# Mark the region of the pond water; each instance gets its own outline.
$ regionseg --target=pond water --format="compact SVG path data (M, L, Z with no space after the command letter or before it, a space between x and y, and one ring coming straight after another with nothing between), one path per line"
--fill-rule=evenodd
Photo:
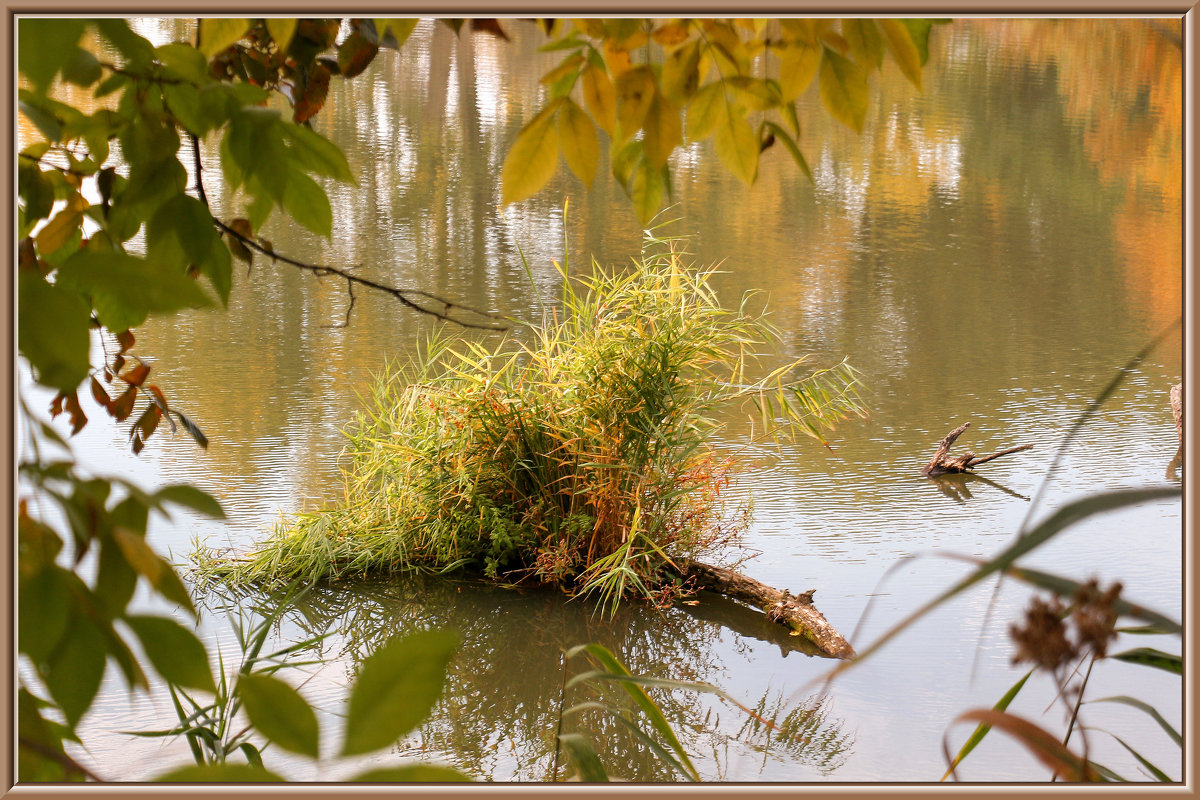
M865 376L870 417L843 425L829 443L749 450L736 413L720 444L743 459L737 491L754 502L746 573L774 587L816 591L816 606L860 649L967 571L951 554L984 558L1003 549L1032 510L1035 520L1090 491L1178 482L1167 468L1178 445L1166 393L1180 379L1183 334L1177 329L1131 373L1056 464L1055 453L1073 422L1125 362L1180 316L1183 303L1181 54L1176 23L1108 20L963 20L935 29L921 94L890 64L873 82L871 109L861 135L833 124L812 92L803 99L801 145L814 171L808 182L779 146L765 152L757 185L749 190L720 168L708 147L691 146L674 161L676 233L689 236L697 264L724 263L717 288L730 305L746 290L763 291L787 356L811 353L817 366L848 358ZM389 752L351 763L328 759L317 767L270 749L266 763L296 780L340 780L364 766L417 757L452 763L486 781L543 781L550 775L563 686L562 650L588 641L606 644L635 672L715 684L754 709L802 720L803 738L788 743L755 728L737 708L709 695L677 696L680 736L707 780L749 782L935 782L972 726L954 720L968 709L992 706L1024 671L1012 665L1008 625L1019 618L1030 594L1014 581L986 585L946 605L822 691L819 680L833 665L736 603L711 598L662 612L632 605L609 620L560 594L428 579L318 588L284 616L273 642L328 634L315 652L325 663L292 672L332 733L359 659L393 633L432 626L455 628L464 637L444 697L429 721ZM513 41L463 36L425 22L400 53L385 52L362 77L335 86L315 126L345 149L359 185L330 185L335 234L329 243L275 218L264 233L280 251L513 316L527 315L535 296L516 249L523 248L541 292L552 291L565 236L573 264L626 262L642 236L626 199L604 170L590 192L563 170L536 199L501 210L498 175L506 148L541 101L540 75L556 61L526 23L510 23ZM387 299L359 293L348 324L345 287L260 260L237 275L228 313L199 312L141 329L136 352L153 358L158 381L211 439L206 452L182 435L158 437L138 458L129 454L124 432L94 421L75 441L85 463L150 484L189 481L215 494L230 517L220 524L181 515L152 529L151 542L183 559L196 539L215 546L251 547L284 515L339 496L340 428L350 421L373 371L406 354L436 325ZM1179 619L1183 595L1182 503L1170 500L1092 519L1031 556L1029 564L1079 579L1121 580L1128 598ZM163 694L130 697L111 673L100 704L84 721L85 761L115 780L142 780L189 758L185 744L133 738L121 732L168 727L175 715ZM1092 757L1129 778L1144 778L1135 760L1103 730L1116 732L1174 777L1182 775L1181 752L1146 715L1123 706L1098 704L1085 715ZM1110 662L1091 676L1089 697L1135 693L1180 726L1183 685L1168 673ZM982 466L979 477L937 483L918 475L940 438L967 420L973 424L957 446L982 453L1028 442L1035 448ZM961 768L967 781L1037 781L1048 774L1014 742L993 733ZM669 779L662 765L608 723L586 725L610 771L641 782ZM1048 682L1033 680L1011 710L1055 731L1066 725ZM228 610L239 600L209 594L200 631L228 657L237 652ZM218 184L218 147L205 143L208 198L228 218L236 209ZM1179 641L1125 636L1116 649L1145 645L1178 652ZM142 19L145 35L170 36L174 23Z

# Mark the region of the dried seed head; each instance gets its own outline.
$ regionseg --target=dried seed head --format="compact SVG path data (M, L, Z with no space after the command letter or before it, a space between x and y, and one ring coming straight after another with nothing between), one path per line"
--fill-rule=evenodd
M1027 610L1023 627L1013 624L1009 631L1018 649L1012 663L1031 662L1040 667L1053 672L1077 655L1077 648L1067 635L1067 629L1063 619L1065 610L1057 597L1051 597L1049 601L1034 596Z
M1115 628L1118 615L1115 609L1115 602L1122 588L1121 583L1115 583L1107 590L1101 593L1097 579L1092 579L1075 594L1072 620L1076 628L1080 647L1091 649L1097 658L1102 658L1106 655L1108 643L1117 636Z

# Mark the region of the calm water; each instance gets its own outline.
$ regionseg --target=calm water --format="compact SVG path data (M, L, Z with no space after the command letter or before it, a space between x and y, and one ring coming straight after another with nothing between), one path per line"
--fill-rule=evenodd
M817 606L860 648L965 572L947 553L987 557L1003 548L1027 515L1069 425L1117 369L1181 311L1181 56L1178 46L1140 21L1002 21L959 22L936 30L922 95L892 69L879 78L863 134L835 127L810 93L801 145L815 173L810 184L779 146L765 152L758 185L748 190L719 168L707 147L690 147L675 161L677 233L690 235L697 263L724 262L719 288L729 304L749 289L764 291L787 356L811 352L817 365L848 357L866 376L871 417L841 428L828 451L814 445L746 452L735 420L721 444L744 453L745 471L737 489L755 503L746 572L772 586L816 592ZM804 742L783 743L750 728L739 710L709 697L678 697L681 735L707 779L730 781L936 782L944 770L943 741L955 750L970 728L953 722L963 710L991 706L1023 672L1011 666L1007 629L1029 597L1016 583L985 587L948 605L819 694L813 683L832 665L744 608L712 599L663 613L632 607L609 622L555 593L506 591L466 582L428 580L320 589L289 613L277 632L280 643L322 632L324 666L295 672L331 736L358 658L396 631L436 625L464 634L444 701L429 722L376 764L416 755L451 762L486 780L541 781L550 773L562 682L561 650L591 640L609 645L634 671L716 684L754 708L807 715ZM360 185L330 187L336 233L326 243L276 218L265 233L281 250L510 315L526 314L535 297L515 249L524 248L541 291L552 290L565 235L573 263L627 261L641 234L621 190L602 176L590 193L563 169L545 193L500 213L498 172L506 147L539 105L539 77L554 55L530 56L538 38L514 22L514 42L463 37L424 23L399 55L387 51L362 77L336 86L316 125L345 149ZM123 433L95 421L77 440L81 459L145 483L191 481L217 495L231 518L220 524L180 516L153 529L158 548L184 557L194 540L247 548L290 511L338 496L339 428L349 422L372 372L411 349L434 325L383 298L359 296L347 328L344 288L260 261L237 275L228 313L197 313L142 329L136 352L153 357L159 384L206 430L212 445L202 452L182 435L160 438L138 458L128 454ZM1048 484L1035 518L1088 491L1174 482L1166 468L1177 446L1166 391L1181 376L1181 333L1150 355L1081 433ZM1121 579L1129 599L1181 616L1183 519L1179 502L1164 502L1090 521L1030 559L1034 565L1078 578ZM188 758L186 749L121 734L174 723L164 697L129 697L115 678L85 725L91 760L102 775L137 781ZM1029 442L1035 449L988 464L977 478L939 485L917 474L942 436L965 420L973 423L958 445L981 453ZM1107 665L1090 679L1091 697L1135 693L1180 725L1181 682L1163 672ZM1148 718L1129 708L1089 707L1087 724L1120 733L1172 776L1181 775L1180 752ZM1046 774L1017 746L993 734L960 772L970 780L1042 780ZM608 726L594 732L611 771L639 780L666 779L662 768ZM1031 683L1012 710L1054 730L1064 725L1048 683ZM338 780L363 766L329 760L317 769L269 750L268 763L296 780ZM209 595L201 633L227 655L237 651L221 597ZM1103 731L1092 732L1091 756L1129 778L1141 775L1135 762ZM208 197L229 217L236 206L217 184L218 153L213 141L205 149ZM1179 642L1142 639L1117 644L1178 650ZM168 36L171 26L145 20L143 33Z

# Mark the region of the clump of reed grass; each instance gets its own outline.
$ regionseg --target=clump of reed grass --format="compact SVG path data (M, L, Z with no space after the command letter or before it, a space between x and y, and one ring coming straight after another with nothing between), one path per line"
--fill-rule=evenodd
M804 358L783 365L756 379L750 377L777 336L764 318L721 307L709 283L714 270L688 266L679 239L650 239L641 257L626 269L603 269L593 261L591 275L574 280L562 262L562 300L523 341L511 336L492 349L477 342L433 338L410 366L386 369L376 380L347 436L343 500L287 520L257 551L238 558L201 557L201 577L271 585L419 569L444 571L467 567L497 580L557 584L572 593L595 594L610 608L630 594L667 603L682 592L675 562L725 548L744 530L747 509L727 501L734 465L710 444L721 425L712 416L719 408L742 402L754 403L764 423L758 433L817 436L850 413L861 414L856 373L847 363L796 377Z

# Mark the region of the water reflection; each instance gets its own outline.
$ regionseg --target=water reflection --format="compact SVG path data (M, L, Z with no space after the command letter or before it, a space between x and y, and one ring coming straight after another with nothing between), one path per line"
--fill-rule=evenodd
M906 554L943 548L976 556L994 554L1020 524L1054 450L1050 446L931 487L918 473L931 447L958 419L981 419L974 443L984 453L1021 441L1057 442L1120 365L1182 312L1182 71L1179 45L1143 20L961 20L936 29L922 94L893 69L874 78L873 105L861 136L828 122L814 91L803 98L801 146L815 174L809 183L779 146L764 151L757 185L748 190L719 166L711 147L692 145L675 159L677 233L691 235L696 262L724 264L715 286L727 305L761 289L789 358L812 352L817 365L849 358L865 375L872 418L844 426L827 450L814 445L769 452L744 447L746 427L728 432L747 469L737 491L756 502L749 575L792 592L817 587L820 609L841 631L853 630L882 572ZM555 292L565 236L574 270L593 254L603 263L622 263L637 250L642 231L603 162L591 191L563 169L540 196L502 211L497 178L505 151L544 98L539 76L556 61L526 23L513 21L507 43L422 22L400 53L386 51L356 80L335 83L315 126L345 150L358 185L327 184L334 207L334 238L322 241L276 215L262 232L282 251L518 317ZM262 260L237 274L228 312L186 314L141 330L137 352L155 359L155 378L210 437L209 451L163 434L135 460L122 433L94 423L77 440L81 457L145 483L192 481L220 497L232 520L222 527L188 521L151 535L157 547L183 554L198 530L214 545L250 546L284 513L340 495L336 457L361 392L386 361L405 357L435 326L383 297L360 295L347 328L345 290ZM467 643L443 711L418 741L493 779L545 777L561 688L560 649L590 640L606 643L635 669L712 682L764 708L788 697L787 713L818 701L790 698L822 665L739 608L712 602L655 616L640 610L604 624L558 597L431 581L420 584L319 590L295 611L289 632L334 630L324 655L348 670L379 636L416 624L457 627ZM973 704L992 702L1014 683L1002 634L987 642L990 673L968 687L977 636L970 609L940 620L936 630L834 687L837 715L825 704L820 728L834 744L791 755L778 743L737 743L745 715L722 706L720 726L701 722L708 698L681 707L690 750L708 753L701 770L738 780L935 780L941 773L941 740L948 721ZM1044 499L1047 508L1099 488L1157 483L1178 443L1165 397L1181 373L1182 334L1148 358L1082 431ZM1177 616L1182 608L1180 506L1163 503L1092 523L1085 547L1047 555L1050 570L1122 580L1138 601ZM926 566L896 574L867 629L908 613L917 598L955 578ZM972 776L1002 780L1043 774L980 750ZM214 180L207 194L223 217L237 217L240 202ZM122 763L126 741L87 739L99 758ZM621 741L637 775L661 775L634 743ZM1178 707L1178 686L1165 683L1150 700L1166 711ZM206 174L219 175L218 143L210 137L203 149ZM1158 764L1179 758L1170 743L1144 754ZM1097 752L1097 759L1117 767L1128 754ZM1131 550L1128 530L1147 532ZM340 703L335 681L324 699Z
M634 674L684 681L700 681L740 659L736 654L755 640L774 644L782 658L794 653L814 658L816 649L759 614L724 598L704 594L696 606L655 611L638 605L624 608L608 619L554 591L530 591L462 580L416 576L385 582L368 582L348 587L314 587L285 609L280 624L288 640L326 637L308 656L348 665L348 680L356 673L358 662L394 635L431 628L456 630L464 642L452 660L444 696L426 723L393 750L396 755L442 758L485 780L543 781L552 779L559 714L583 702L603 700L623 708L629 702L620 689L584 683L563 691L566 678L596 668L580 655L563 667L563 653L580 643L599 643L612 650ZM682 743L710 779L719 779L732 758L754 757L799 776L832 776L852 753L854 737L821 694L804 697L768 685L759 695L739 698L757 717L709 695L679 690L656 694ZM592 710L564 717L562 732L582 732L589 736L612 773L634 781L667 781L679 778L634 734L609 712ZM279 599L215 589L202 599L210 614L253 605L274 608ZM316 704L336 705L341 699L339 686L329 693L309 690Z

